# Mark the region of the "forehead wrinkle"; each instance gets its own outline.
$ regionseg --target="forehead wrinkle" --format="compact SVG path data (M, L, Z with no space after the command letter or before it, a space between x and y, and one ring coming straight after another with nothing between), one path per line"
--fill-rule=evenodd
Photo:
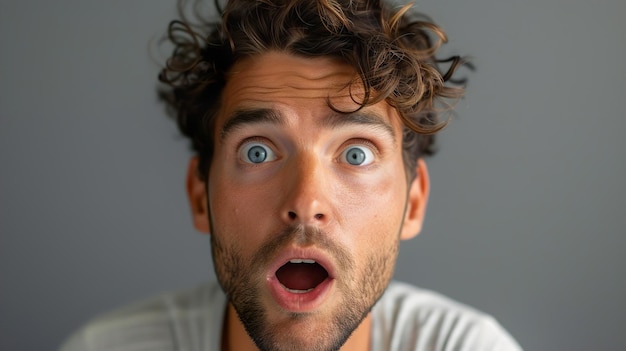
M349 91L345 88L346 84L339 84L321 86L301 85L296 85L286 84L279 86L272 86L254 85L238 87L238 100L245 99L250 99L254 100L254 97L265 99L280 98L307 99L327 99L332 95L333 98L346 98L351 96Z
M353 68L349 67L342 70L320 70L319 67L305 67L299 66L297 70L290 70L283 67L280 62L276 62L277 65L268 67L258 68L257 65L246 65L246 67L232 70L226 74L227 80L235 79L242 80L253 80L275 82L275 77L280 76L289 77L295 81L301 82L305 82L305 86L311 82L322 82L326 81L339 82L343 84L348 84L358 77Z
M245 125L265 123L280 125L284 124L284 119L279 112L271 109L263 108L257 109L242 109L234 111L228 118L220 130L220 140L224 140L229 133Z

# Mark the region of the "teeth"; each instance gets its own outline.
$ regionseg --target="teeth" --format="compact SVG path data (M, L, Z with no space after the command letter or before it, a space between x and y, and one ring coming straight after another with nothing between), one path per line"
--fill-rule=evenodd
M311 259L292 259L288 262L296 264L303 263L312 264L316 263L316 261Z
M305 290L290 289L283 286L286 290L292 293L299 294L303 294L309 292L313 290L313 288Z

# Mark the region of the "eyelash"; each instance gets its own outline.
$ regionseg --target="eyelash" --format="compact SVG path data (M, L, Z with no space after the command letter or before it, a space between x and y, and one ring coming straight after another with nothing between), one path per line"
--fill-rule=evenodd
M247 137L239 142L238 143L236 147L237 152L238 151L246 144L250 143L257 142L270 145L271 146L273 146L273 144L265 138L257 136L253 136L251 137Z
M351 146L356 145L361 145L369 147L377 158L381 155L379 149L376 144L371 141L367 139L362 139L358 138L356 139L351 139L347 142L343 145L346 145L342 148L342 152Z

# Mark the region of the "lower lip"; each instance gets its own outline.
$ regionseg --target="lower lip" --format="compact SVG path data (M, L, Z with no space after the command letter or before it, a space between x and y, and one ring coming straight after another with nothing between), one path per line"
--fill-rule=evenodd
M271 290L273 297L280 307L289 312L310 312L320 307L325 300L332 287L334 280L330 278L327 278L312 290L304 293L294 293L287 290L278 280L275 275L267 279Z

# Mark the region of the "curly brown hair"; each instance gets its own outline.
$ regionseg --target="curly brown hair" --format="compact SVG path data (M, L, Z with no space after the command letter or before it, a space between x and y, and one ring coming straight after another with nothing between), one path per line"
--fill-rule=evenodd
M223 11L216 0L215 5L221 15L221 20L194 25L185 20L170 21L167 36L176 48L159 75L159 80L167 85L160 95L173 109L179 129L191 142L192 149L199 157L198 174L205 181L213 154L214 122L229 69L240 59L275 50L306 57L326 56L336 58L354 67L365 90L364 98L357 103L362 107L384 100L397 109L405 127L403 134L403 157L409 180L415 176L415 166L418 158L433 153L434 134L447 123L439 120L435 103L442 98L456 98L462 95L463 87L444 85L463 62L461 57L455 56L440 61L434 56L442 42L448 41L444 32L424 16L410 11L411 4L393 12L378 0L229 0ZM445 72L439 69L439 63L445 63L448 68Z

